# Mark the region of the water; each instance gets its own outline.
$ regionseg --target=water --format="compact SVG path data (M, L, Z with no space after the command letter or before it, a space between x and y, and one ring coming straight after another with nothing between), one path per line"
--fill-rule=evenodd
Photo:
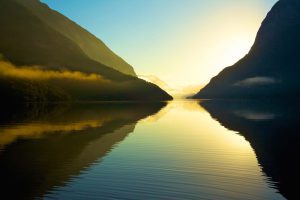
M62 105L54 105L50 108L30 107L25 114L11 114L1 117L0 140L0 158L1 194L9 199L170 199L221 199L257 200L271 199L277 200L294 198L293 178L297 180L298 161L294 159L291 169L287 171L289 156L285 156L282 164L279 158L283 158L281 148L288 149L283 145L279 146L280 134L275 133L278 150L272 152L273 141L269 136L279 127L269 126L276 120L282 121L282 129L286 123L291 123L292 119L284 120L283 116L290 116L288 111L280 109L282 106L252 102L175 101L167 104L137 104L129 103ZM298 153L298 148L294 147L293 152ZM260 131L266 134L262 137ZM294 141L300 137L295 136Z

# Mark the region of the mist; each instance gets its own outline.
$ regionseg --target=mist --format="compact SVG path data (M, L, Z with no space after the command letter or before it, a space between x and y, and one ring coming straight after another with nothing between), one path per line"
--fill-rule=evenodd
M62 71L44 70L42 69L38 66L18 66L18 67L9 62L5 61L0 61L0 75L2 76L14 78L28 79L33 80L40 80L61 79L68 79L84 81L103 81L108 82L109 80L103 78L101 75L97 74L86 74L81 72L75 71L68 71L66 70Z

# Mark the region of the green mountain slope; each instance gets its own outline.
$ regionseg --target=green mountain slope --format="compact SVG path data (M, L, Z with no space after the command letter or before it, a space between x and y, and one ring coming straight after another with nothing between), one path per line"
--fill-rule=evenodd
M8 77L3 75L8 71L5 68L6 62L0 64L0 70L1 88L8 92L1 93L1 101L21 101L50 100L46 96L59 97L57 100L61 100L68 96L72 99L79 100L168 100L172 98L165 92L155 85L146 82L130 75L126 75L92 59L85 53L79 45L68 37L54 29L24 5L15 0L0 0L0 51L1 57L16 65ZM106 80L107 81L84 81L80 79L72 80L61 78L50 78L35 80L27 80L33 75L31 71L26 78L19 76L22 71L25 68L32 68L33 65L44 71L37 73L56 74L67 70L74 73L84 73L88 76L92 74ZM45 96L41 92L44 88L48 88L49 94ZM26 91L33 91L29 98ZM60 91L52 95L55 88ZM26 90L21 89L25 87L30 89ZM73 28L68 31L73 33ZM14 74L19 75L14 78ZM16 93L18 98L12 98L16 96Z
M14 0L24 6L29 10L36 16L46 24L78 45L81 49L89 58L119 71L123 73L131 75L136 76L134 70L131 66L118 56L114 53L100 40L78 25L61 14L51 9L46 5L37 0Z
M92 60L82 51L78 45L56 31L42 21L26 8L13 0L0 0L0 51L6 59L18 65L40 65L47 69L57 69L55 70L64 69L75 70L90 73L99 73L111 79L122 79L124 76L107 67L104 65Z

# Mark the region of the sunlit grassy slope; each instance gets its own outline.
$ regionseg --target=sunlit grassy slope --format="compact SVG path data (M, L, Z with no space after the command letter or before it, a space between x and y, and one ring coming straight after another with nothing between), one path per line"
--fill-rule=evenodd
M46 5L37 0L14 0L19 3L25 7L42 21L49 26L78 45L83 52L91 59L117 70L117 71L134 76L136 75L133 68L125 61L117 55L110 50L102 41L75 23L61 14L51 9Z
M148 83L137 78L119 81L114 81L104 78L96 73L88 74L76 71L60 71L40 69L38 66L31 67L27 66L19 66L17 67L12 64L5 61L0 61L0 101L12 103L25 102L66 101L66 100L83 101L129 101L152 101L169 100L171 97L154 84Z
M10 101L39 101L68 99L83 100L168 100L172 98L169 95L158 87L154 85L130 75L127 75L99 62L86 51L94 52L98 51L89 46L93 43L89 38L93 36L59 14L51 10L36 0L27 0L23 1L13 0L0 0L0 47L1 59L6 59L6 64L2 61L1 83L1 93L2 100ZM61 76L65 72L78 74L82 72L86 76L94 76L101 77L101 80L94 80L72 79ZM24 68L31 68L34 66L43 71L42 76L49 76L49 74L60 74L60 77L49 77L46 79L36 79L38 71L34 73L24 73ZM13 63L10 70L14 69L15 72L9 75L4 73L8 62ZM121 60L117 56L107 57L106 54L99 50L99 54L114 62L115 58ZM60 24L57 19L61 20L65 23ZM23 73L25 76L16 76ZM55 26L56 22L61 25ZM60 29L60 27L65 27L65 29Z

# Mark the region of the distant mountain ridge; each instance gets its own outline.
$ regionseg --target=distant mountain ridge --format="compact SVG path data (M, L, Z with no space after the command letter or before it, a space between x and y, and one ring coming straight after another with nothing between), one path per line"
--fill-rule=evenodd
M300 97L300 84L298 80L300 73L300 2L296 0L280 0L273 7L263 22L259 30L254 44L248 54L234 65L226 68L210 81L211 82L193 97L195 98L244 98L267 97L283 97L285 96Z

